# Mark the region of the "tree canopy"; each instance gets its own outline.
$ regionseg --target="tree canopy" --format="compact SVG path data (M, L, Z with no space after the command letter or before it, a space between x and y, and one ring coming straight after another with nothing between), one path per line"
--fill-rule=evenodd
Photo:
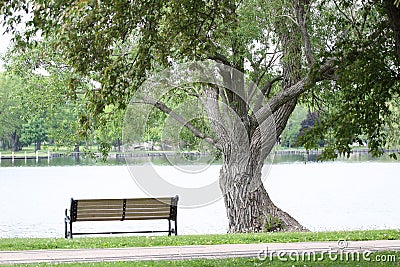
M108 153L112 145L118 143L118 139L121 139L122 132L123 110L116 110L110 106L101 115L105 124L98 125L94 119L90 119L91 127L84 125L88 122L87 109L87 102L84 96L84 91L88 88L92 88L96 86L93 81L80 75L66 64L59 53L60 51L53 50L54 38L47 38L36 45L20 47L14 44L2 59L5 63L5 70L1 77L0 90L4 91L4 100L0 131L5 145L11 133L15 133L23 145L37 144L36 149L40 149L40 143L46 142L53 144L56 148L60 146L78 150L80 143L92 144L96 143L104 154ZM71 84L77 89L73 92L68 89ZM11 126L9 122L14 122Z
M12 79L3 73L0 73L0 123L1 121L0 130L0 139L2 142L3 149L8 146L18 149L19 146L18 141L13 138L10 139L11 136L16 137L18 133L19 135L22 128L24 121L21 117L23 112L21 108L18 100L18 96L20 92L21 81L17 79Z
M268 226L269 230L304 230L298 222L273 204L261 183L261 170L266 156L271 148L265 149L263 142L269 138L275 139L281 135L297 103L302 102L319 113L318 122L301 136L306 148L312 148L328 134L329 138L322 158L335 158L338 154L349 153L352 143L367 141L370 151L378 156L388 144L385 130L392 119L400 90L400 10L391 0L373 1L324 0L314 1L303 0L195 1L168 0L130 1L89 0L83 1L6 0L2 7L3 21L15 34L16 48L34 47L46 40L52 39L50 51L61 57L55 68L66 66L78 75L68 78L68 94L84 96L88 113L79 118L83 131L90 132L93 127L105 125L111 110L124 110L135 93L152 72L181 63L208 59L219 63L218 68L223 86L206 86L171 90L167 96L156 99L157 91L141 98L144 104L149 105L181 122L195 136L218 148L223 153L224 161L220 176L221 189L224 195L231 232L259 231ZM203 99L214 135L203 133L209 128L198 122L188 122L172 111L171 105L187 98ZM246 97L252 99L252 86L246 87L245 79L251 80L260 90L259 101L253 106L248 105ZM263 128L272 117L276 126L272 135ZM236 117L225 114L221 105L216 103L224 103ZM26 30L21 33L16 25L26 19ZM100 86L82 86L91 82ZM255 190L245 189L250 186L258 185ZM235 142L245 135L245 142ZM227 90L232 84L236 90ZM254 207L246 211L241 207ZM23 10L31 15L24 17ZM240 128L246 133L236 132Z
M374 2L365 0L355 3L348 1L273 1L257 0L241 2L229 1L56 1L9 1L2 7L3 17L9 30L17 32L16 41L26 44L41 42L38 33L43 37L56 36L51 48L53 52L63 57L64 62L76 71L102 84L99 90L83 90L89 101L89 108L94 116L106 112L108 104L123 109L151 70L156 70L176 62L204 59L213 59L245 72L272 98L279 89L285 62L298 61L298 73L290 75L304 78L292 80L302 84L300 92L294 92L289 98L296 98L303 92L300 101L311 101L315 108L324 110L318 133L322 134L334 128L335 142L331 147L333 151L345 153L360 134L367 134L372 152L378 155L385 144L385 138L379 133L390 111L387 104L398 95L399 65L399 37L398 21L399 9L390 1ZM81 93L82 89L74 76L69 79L69 94ZM23 20L27 20L25 32L18 32L16 24ZM33 15L28 20L23 15L23 9ZM88 118L82 118L81 122L86 126ZM313 147L309 140L306 147ZM283 42L290 42L290 47ZM347 125L341 130L340 125Z

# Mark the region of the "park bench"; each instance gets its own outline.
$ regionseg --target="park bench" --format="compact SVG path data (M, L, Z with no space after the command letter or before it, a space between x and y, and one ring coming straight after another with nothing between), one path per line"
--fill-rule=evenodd
M65 238L71 238L75 235L104 234L144 233L160 233L165 232L169 235L173 234L177 235L177 208L178 196L173 197L153 198L138 198L116 199L71 199L70 209L65 209ZM96 221L125 221L127 220L168 220L168 230L131 231L117 232L73 232L73 222ZM171 224L172 220L175 223L173 228Z

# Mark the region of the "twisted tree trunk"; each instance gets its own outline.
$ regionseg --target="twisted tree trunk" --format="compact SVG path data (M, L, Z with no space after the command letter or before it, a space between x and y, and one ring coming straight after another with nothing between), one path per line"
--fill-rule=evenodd
M229 232L233 233L242 232L288 231L303 231L307 230L296 220L287 213L283 211L274 204L270 198L262 182L262 168L265 160L261 160L262 156L260 149L252 149L249 158L247 153L240 147L232 147L225 154L224 163L220 171L220 185L224 198L229 224Z
M262 182L262 170L266 156L271 152L272 147L266 147L265 139L274 138L272 145L283 131L290 115L293 111L297 103L297 96L286 102L270 115L274 117L275 125L269 125L263 130L261 125L264 121L259 121L254 124L245 123L249 144L238 143L234 140L246 140L241 136L220 139L228 141L226 146L222 146L224 157L224 163L220 173L220 186L223 194L229 222L229 232L289 231L307 231L298 221L275 205L270 198ZM282 62L283 67L282 92L302 81L301 69L302 39L308 45L305 50L309 64L314 64L305 22L304 12L298 12L298 19L302 24L302 36L296 28L290 23L284 26L280 22L278 26L283 55ZM243 112L236 112L240 117L242 123L246 121L243 114L247 114L248 109ZM304 3L293 5L301 11ZM269 129L276 126L272 134ZM234 130L230 133L234 135L238 132Z

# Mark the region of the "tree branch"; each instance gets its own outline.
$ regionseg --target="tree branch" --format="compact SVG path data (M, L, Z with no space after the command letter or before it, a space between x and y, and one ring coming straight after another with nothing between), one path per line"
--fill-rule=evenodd
M267 97L268 97L272 88L272 86L275 82L280 81L284 78L283 77L281 74L280 76L278 76L272 79L266 83L261 91L264 96Z
M217 102L218 104L218 96L220 96L223 104L222 103L222 108L221 108L224 115L224 120L230 128L233 127L233 123L229 115L229 104L226 93L226 90L230 90L228 89L222 88L218 88L218 94L216 94L213 98L216 104ZM211 112L209 111L211 111L208 107L207 109L210 115L211 114L217 114L218 109L219 105L215 105L214 107L215 111ZM217 117L220 124L221 124L223 120L221 115L220 113L222 112L218 112L218 116ZM211 96L213 95L209 92L206 92L206 95ZM207 107L212 106L210 105L205 103L206 108Z
M210 136L206 135L203 133L192 124L184 118L175 112L171 109L164 103L160 101L155 100L149 97L144 97L140 103L152 105L161 111L169 115L183 126L187 128L189 130L197 137L201 139L214 146L216 146L216 141L212 138Z
M219 53L215 53L214 55L210 56L209 55L209 59L214 60L228 66L232 67L232 65L228 58L225 56Z
M297 23L300 28L301 33L304 44L304 50L308 65L309 65L310 68L314 63L314 59L312 51L310 38L306 25L306 17L305 8L304 10L305 4L306 4L304 0L293 0L293 7L294 5L297 21L299 23Z
M257 112L262 106L262 100L266 97L268 97L271 91L272 87L274 83L282 80L283 78L283 76L281 75L274 78L267 82L261 90L261 93L258 98L255 107L255 112Z
M328 79L329 76L326 76L326 74L330 74L336 67L334 57L325 62L316 72L308 72L310 73L292 86L288 88L284 88L271 98L267 105L259 110L254 114L255 118L254 119L260 123L266 120L270 116L271 112L273 113L286 103L291 100L297 97L302 93L314 85L316 82Z
M232 129L234 125L231 120L231 117L229 111L229 104L227 98L225 94L227 89L217 88L213 88L208 86L204 89L204 93L205 97L202 100L204 106L208 114L210 124L218 138L220 144L222 139L224 144L227 144L229 136L227 129ZM220 106L219 97L221 97L223 103L220 110ZM224 112L224 116L221 115L221 110ZM216 147L221 148L217 145Z

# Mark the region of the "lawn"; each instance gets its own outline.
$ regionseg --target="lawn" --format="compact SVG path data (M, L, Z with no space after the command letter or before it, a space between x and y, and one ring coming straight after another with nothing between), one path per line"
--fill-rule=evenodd
M372 253L365 261L361 256L360 260L348 260L332 259L327 256L322 259L324 260L318 260L320 255L317 255L317 260L308 260L307 258L304 260L294 261L287 256L284 261L277 258L262 260L250 258L209 259L168 261L147 261L125 262L111 262L89 263L67 263L53 264L43 263L11 265L14 266L25 266L29 267L36 266L40 267L53 266L64 266L73 267L71 266L86 267L93 266L98 267L102 266L117 267L148 267L152 266L157 267L176 267L181 266L204 267L222 267L241 266L262 267L266 266L289 267L311 267L315 266L332 267L340 266L351 267L386 266L384 267L397 266L400 259L400 252L381 252L377 253Z
M154 236L135 236L113 237L84 237L72 239L54 238L8 238L0 239L0 250L6 251L15 250L65 249L92 248L113 248L136 247L163 246L201 245L222 244L235 244L285 242L337 241L342 240L395 240L400 239L400 230L370 230L366 231L315 232L297 233L299 232L286 233L229 234L211 235ZM321 253L315 257L310 259L306 257L303 260L301 257L296 260L285 255L284 259L275 257L271 259L267 257L263 259L249 258L204 259L165 261L110 262L90 263L42 263L10 265L8 266L38 266L42 267L49 266L80 266L84 267L89 266L136 266L140 267L151 266L159 267L180 266L208 267L231 266L279 266L300 267L323 266L331 267L336 266L397 266L400 259L400 251L393 252L388 251L386 252L378 252L368 255L368 259L364 259L361 254L359 259L350 258L349 260L342 260L338 257L334 261L327 253L321 257Z
M346 240L396 240L400 239L400 230L368 230L364 231L349 231L327 232L290 232L286 233L282 232L275 233L227 234L205 235L158 236L134 236L112 237L83 237L71 239L57 238L6 238L0 239L0 250L26 250L49 249L67 249L90 248L113 248L136 247L163 246L205 245L220 244L237 244L291 242L331 241Z

